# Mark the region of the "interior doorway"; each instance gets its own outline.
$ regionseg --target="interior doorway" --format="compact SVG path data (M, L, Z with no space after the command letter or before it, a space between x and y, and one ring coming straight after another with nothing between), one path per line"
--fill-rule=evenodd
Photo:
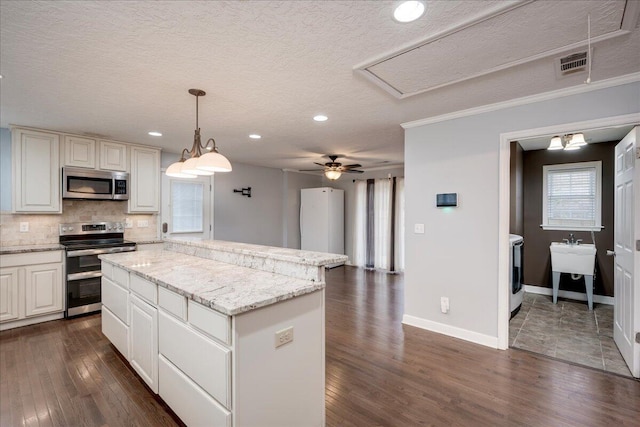
M195 178L185 179L169 177L162 173L162 190L161 231L163 238L176 237L187 237L209 239L213 239L213 176L199 176Z
M613 340L613 331L616 320L624 311L627 328L626 339L628 339L630 323L638 330L640 323L640 288L637 277L627 288L630 296L624 299L625 305L614 298L615 293L610 297L597 296L593 311L586 309L587 304L573 299L584 298L584 283L581 292L560 292L558 303L554 304L550 289L545 287L525 293L520 312L514 318L513 324L509 322L511 315L510 298L512 246L509 242L511 215L511 178L510 169L513 164L510 157L512 140L541 146L536 149L546 150L552 136L581 131L592 131L596 133L612 128L627 132L640 121L640 114L631 115L515 132L501 135L501 179L500 262L505 274L500 274L500 300L499 348L506 348L511 345L518 346L518 332L526 332L519 336L522 347L534 347L538 345L542 354L576 362L576 356L558 346L557 342L578 341L577 348L587 349L589 343L596 344L600 355L600 363L604 369L606 353L618 354L618 360L609 362L612 371L623 374L626 368ZM626 363L635 376L640 376L637 364L640 357L639 347L626 352L631 354ZM540 268L550 276L550 265L532 266L525 263L523 268ZM595 335L587 338L585 326L593 323ZM604 252L613 248L613 238L605 249L599 244L596 232L596 245ZM548 245L532 249L539 251L546 251L545 260L549 260ZM590 366L597 367L596 355L592 352ZM611 235L614 227L611 220L607 226ZM595 288L602 294L602 279ZM634 193L627 197L638 198L638 185ZM608 192L613 194L613 184L610 179ZM528 251L526 234L524 240L524 252ZM609 143L612 161L614 143ZM541 214L542 206L538 206L535 214ZM552 335L557 332L563 334L559 338ZM616 221L620 223L621 214L617 214ZM583 235L587 243L591 243L589 237ZM527 209L527 215L531 216L531 209ZM528 331L525 319L529 319ZM544 324L545 320L551 321L549 325ZM613 288L613 279L608 279ZM638 271L637 265L631 270Z

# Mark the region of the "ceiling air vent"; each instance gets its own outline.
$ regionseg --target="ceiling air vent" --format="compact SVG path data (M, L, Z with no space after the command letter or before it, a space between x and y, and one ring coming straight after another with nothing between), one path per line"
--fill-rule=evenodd
M562 57L556 59L556 69L558 77L561 77L580 72L585 71L587 67L588 59L588 51L581 51Z

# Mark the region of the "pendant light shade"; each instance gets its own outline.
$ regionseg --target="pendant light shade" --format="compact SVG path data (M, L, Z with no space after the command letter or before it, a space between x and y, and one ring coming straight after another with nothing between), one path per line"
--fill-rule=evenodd
M182 172L182 168L185 162L184 160L173 163L166 170L165 174L170 177L179 178L196 178L196 175L189 174Z
M342 173L340 171L334 170L328 170L326 171L325 172L325 176L330 180L336 180L340 177Z
M587 145L586 141L585 141L583 133L577 133L572 135L569 141L568 146L574 147L579 147Z
M209 152L199 157L196 167L197 169L202 171L217 172L229 172L232 170L232 166L227 158L217 152Z
M555 136L551 139L549 147L548 146L547 150L561 150L564 148L563 146L561 137L557 136Z
M210 138L204 146L201 142L200 129L198 125L198 98L207 94L203 90L197 89L190 89L188 92L196 97L196 126L193 143L191 150L183 149L180 161L172 164L165 172L167 176L182 178L193 178L197 176L208 176L212 175L216 172L229 172L233 169L228 159L219 153L214 139ZM189 154L189 158L185 160L185 154ZM209 152L202 154L203 150L208 150Z

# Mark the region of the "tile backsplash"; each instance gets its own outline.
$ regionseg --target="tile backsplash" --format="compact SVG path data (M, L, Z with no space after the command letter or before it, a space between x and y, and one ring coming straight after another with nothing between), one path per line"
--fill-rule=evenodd
M63 214L14 214L7 212L0 212L0 245L5 246L13 246L58 243L58 227L60 223L112 221L125 222L125 218L129 218L133 224L133 228L125 229L125 238L136 241L158 239L158 214L126 214L127 201L98 201L76 200L63 200ZM29 222L29 232L20 232L20 222ZM138 227L138 221L147 221L149 227Z

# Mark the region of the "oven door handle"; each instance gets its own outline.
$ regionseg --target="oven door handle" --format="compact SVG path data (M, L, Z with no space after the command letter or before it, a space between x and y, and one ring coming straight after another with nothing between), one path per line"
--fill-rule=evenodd
M131 247L121 247L105 248L87 249L72 251L67 251L67 257L74 257L94 255L103 254L108 254L125 252L134 251L136 250L135 246Z
M101 271L87 271L89 272L84 272L69 274L67 276L67 281L74 281L101 277L102 275Z

